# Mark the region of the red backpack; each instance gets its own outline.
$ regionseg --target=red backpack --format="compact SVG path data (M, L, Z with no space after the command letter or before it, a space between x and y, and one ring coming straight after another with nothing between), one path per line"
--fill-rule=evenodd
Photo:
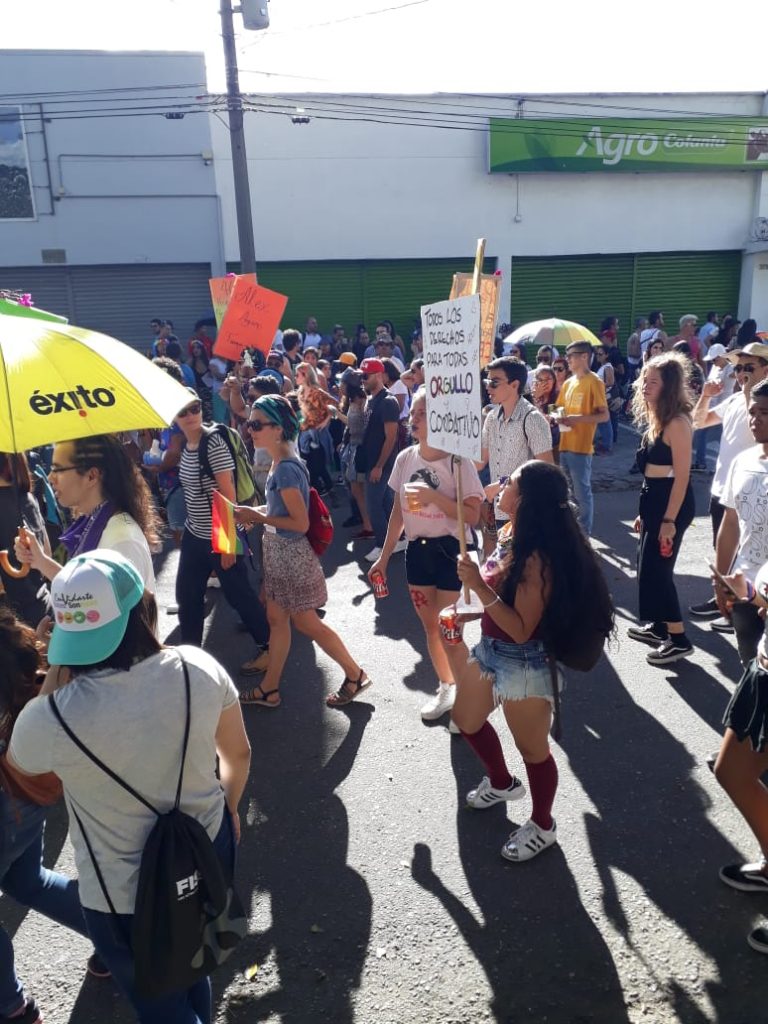
M334 533L334 529L329 509L314 487L310 487L308 508L309 524L306 536L314 552L320 557L326 551L332 542Z

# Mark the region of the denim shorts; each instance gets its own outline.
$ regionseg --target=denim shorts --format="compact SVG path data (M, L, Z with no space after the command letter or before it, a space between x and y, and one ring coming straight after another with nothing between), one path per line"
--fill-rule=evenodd
M535 697L547 699L552 703L554 699L552 677L549 660L542 642L534 640L519 644L482 636L480 642L472 651L472 657L479 665L483 675L492 679L494 704L498 705L506 701L514 701ZM564 681L558 668L559 692L563 691Z

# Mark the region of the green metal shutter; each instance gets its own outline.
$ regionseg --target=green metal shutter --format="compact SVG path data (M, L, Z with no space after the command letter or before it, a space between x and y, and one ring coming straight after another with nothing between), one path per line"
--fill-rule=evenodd
M259 283L290 298L281 324L282 328L293 327L303 332L308 316L316 316L321 334L330 334L335 323L342 323L349 337L353 335L356 324L363 320L362 270L359 261L289 261L283 262L258 262L257 273Z
M620 336L625 337L631 329L632 290L634 257L630 254L608 255L588 255L553 257L515 257L512 261L511 286L511 322L517 326L535 320L556 317L577 322L598 333L602 320L609 315L618 317L620 321Z
M410 260L367 261L362 264L363 269L365 322L372 335L378 320L387 319L392 321L398 333L407 343L414 328L420 325L420 307L429 303L445 300L449 297L454 272L472 273L474 265L474 256L462 258L423 260L416 259ZM491 274L495 268L495 259L484 260L484 271Z
M59 267L30 267L14 268L6 267L0 268L0 287L31 294L34 304L42 309L67 317L70 321L74 322L74 312L71 308L71 294L68 283L67 268L59 265Z
M741 251L717 251L713 252L681 252L657 254L648 253L638 254L634 309L634 316L646 316L651 310L661 310L664 314L667 333L671 335L677 334L679 318L688 313L696 313L702 323L708 310L715 309L721 314L730 312L736 315L738 303L742 257Z

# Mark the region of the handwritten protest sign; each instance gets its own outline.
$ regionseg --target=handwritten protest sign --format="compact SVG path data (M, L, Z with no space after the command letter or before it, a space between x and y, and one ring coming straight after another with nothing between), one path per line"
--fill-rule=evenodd
M481 278L480 292L481 308L481 325L480 366L485 367L493 358L495 337L497 325L502 279L500 274L484 274ZM454 299L472 294L473 274L459 273L453 275L453 282L449 298Z
M451 454L476 460L481 458L481 434L482 430L480 368L480 295L472 295L421 307L425 383L427 400L428 444Z
M243 279L257 285L257 277L255 273L241 275L230 274L224 277L209 279L209 286L217 327L220 327L222 322L237 279Z
M286 296L253 283L241 276L236 281L223 321L220 326L213 351L227 359L239 360L245 347L254 347L265 353L269 352L288 300Z

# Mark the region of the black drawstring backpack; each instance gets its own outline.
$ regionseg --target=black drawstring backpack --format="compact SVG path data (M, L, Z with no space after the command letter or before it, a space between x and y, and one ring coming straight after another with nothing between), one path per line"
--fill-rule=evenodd
M199 822L179 809L190 728L191 708L190 684L188 666L181 657L186 690L186 718L180 770L174 806L170 812L163 814L93 754L72 731L64 720L52 694L48 697L51 708L68 736L92 762L158 817L142 853L131 935L126 938L133 952L137 992L145 998L154 998L189 988L224 962L247 932L247 919L234 889L231 871L225 871L206 831ZM72 808L106 901L113 915L117 915L89 839L77 812Z

